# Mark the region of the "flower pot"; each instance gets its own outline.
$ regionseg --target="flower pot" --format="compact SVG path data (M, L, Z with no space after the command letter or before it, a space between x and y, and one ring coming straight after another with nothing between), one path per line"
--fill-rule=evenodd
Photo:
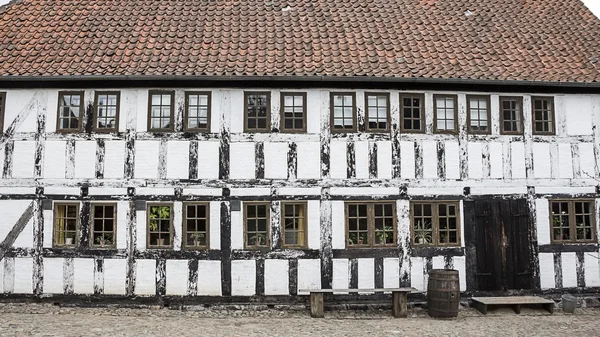
M157 245L159 246L163 246L164 244L164 238L159 238L161 239L157 239Z
M417 240L419 244L424 244L425 242L424 238L418 238Z
M65 244L68 245L72 245L74 241L74 238L70 237L72 238L65 238Z

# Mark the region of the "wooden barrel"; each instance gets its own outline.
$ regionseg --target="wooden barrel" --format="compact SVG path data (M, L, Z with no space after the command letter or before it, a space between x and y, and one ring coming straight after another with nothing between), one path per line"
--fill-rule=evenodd
M437 269L433 269L429 271L429 278L427 290L427 296L428 314L433 317L456 317L458 314L460 296L459 275L457 270Z

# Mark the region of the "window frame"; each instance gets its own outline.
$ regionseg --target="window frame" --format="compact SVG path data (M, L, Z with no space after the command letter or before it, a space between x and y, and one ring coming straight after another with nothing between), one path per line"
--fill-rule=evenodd
M500 125L499 129L501 135L524 135L524 122L523 101L523 97L519 96L499 96L498 100L499 104L499 121ZM517 101L520 106L520 124L519 122L520 127L520 131L505 131L504 126L503 102L504 100Z
M556 108L554 96L532 96L531 99L532 126L532 135L547 136L552 136L556 135ZM536 131L535 125L536 121L535 116L536 109L535 108L535 100L546 100L550 101L551 105L550 116L552 118L551 123L551 130L546 132L547 131Z
M155 202L151 203L146 203L146 249L166 250L174 248L174 203L170 202ZM150 244L151 237L150 224L149 226L151 207L154 206L168 206L171 208L170 225L170 231L169 229L170 237L170 241L168 245L159 246Z
M174 108L175 90L149 90L148 92L147 127L147 132L159 132L157 133L166 132L174 132L175 129L174 122L175 121L174 116L175 113ZM155 128L157 129L151 127L152 123L152 95L164 95L167 94L171 96L170 103L170 128Z
M185 91L184 117L183 123L183 127L184 131L195 132L200 132L209 133L211 129L212 99L212 92L208 91ZM189 112L189 97L192 95L207 95L207 128L191 128L188 126Z
M210 249L210 202L183 202L183 210L182 233L182 250L206 250ZM187 227L187 206L206 206L206 245L200 246L188 246L187 241L187 236L188 232ZM196 217L195 219L200 219Z
M81 204L78 202L53 202L53 210L52 233L52 244L53 248L64 248L69 249L78 248L79 244L80 237L79 236L81 217ZM76 210L77 214L76 219L75 235L73 245L59 244L57 241L58 238L57 233L57 222L58 218L57 213L57 208L60 206L76 206Z
M120 91L96 91L94 95L94 100L93 121L92 130L97 133L102 133L119 132L119 126L120 102ZM114 128L108 129L106 128L102 129L98 128L98 110L99 108L98 99L100 95L116 95L117 102L116 107L115 124Z
M267 133L271 132L271 91L244 91L244 108L243 112L244 130L245 133ZM263 129L248 129L248 118L247 114L248 110L248 97L251 95L266 95L266 114L267 112L266 121L266 127Z
M410 215L410 240L412 247L462 247L461 215L460 200L442 200L438 201L422 200L410 201L409 217ZM432 205L432 244L423 244L415 243L415 238L414 205L418 204L428 204ZM439 204L454 204L456 211L457 239L457 243L439 243L439 237Z
M421 93L399 93L400 107L400 129L402 133L413 133L422 134L426 132L425 117L425 95ZM419 106L420 112L420 119L419 117L421 127L420 130L410 129L405 129L404 119L403 115L405 107L403 103L403 99L408 97L412 98L419 98L421 103ZM414 117L410 119L415 120ZM415 107L411 107L411 109Z
M6 108L6 92L0 92L0 135L2 135L4 131L4 123Z
M333 133L343 134L346 133L357 133L357 123L358 125L357 116L357 111L356 92L330 92L330 132ZM334 115L334 96L338 95L347 96L352 96L353 103L352 106L352 114L353 124L352 129L335 129L335 123L334 125L335 120Z
M307 133L307 92L280 92L280 132L285 133ZM294 128L290 129L285 127L285 104L284 104L286 96L303 96L303 128L299 129Z
M345 248L348 249L376 249L397 248L398 238L397 228L398 229L397 209L395 201L378 200L376 201L348 201L344 202ZM368 244L362 244L349 245L349 238L350 234L349 227L349 217L348 206L352 205L367 205L367 216ZM393 218L393 242L390 244L375 244L375 240L374 207L377 204L388 204L392 206Z
M467 107L467 129L469 134L486 135L490 135L492 126L491 115L491 100L489 95L466 95ZM486 115L487 119L488 127L487 131L472 130L471 119L471 104L470 99L474 98L477 99L485 100L487 105L487 111ZM481 121L481 119L478 120Z
M307 248L308 240L308 203L305 201L286 201L281 203L281 243L283 248L290 249L303 249ZM285 242L285 205L302 205L304 208L305 217L304 215L304 239L302 243L293 245L287 244Z
M444 94L433 94L433 133L440 134L458 134L459 127L458 124L458 95ZM442 129L438 129L437 116L437 98L445 98L443 99L451 98L454 102L454 127L452 130Z
M391 123L390 102L390 93L386 92L365 92L364 97L365 121L365 131L371 133L386 133L390 131L391 127L390 128ZM384 96L386 100L386 128L382 129L378 128L372 129L369 126L369 109L368 100L370 96L378 97L379 96Z
M597 243L596 205L594 199L587 198L577 199L567 199L560 198L556 199L548 199L549 213L549 227L551 244L566 244L571 245L584 244ZM554 239L553 215L552 208L554 202L564 202L568 203L569 214L568 212L569 220L569 234L571 238L573 233L575 233L575 239L561 240ZM590 211L592 238L588 240L578 240L576 234L577 227L575 221L575 202L585 202L590 203Z
M82 126L82 122L85 117L84 100L84 91L59 91L58 102L57 106L56 127L56 133L64 133L64 134L81 132ZM65 95L80 95L80 105L79 103L80 114L77 128L70 128L64 129L60 128L61 116L61 103Z
M93 202L95 203L91 203L90 220L90 247L94 249L116 249L117 237L117 226L118 222L117 217L118 207L117 203L105 202L97 202L99 203ZM94 232L95 234L94 225L95 215L94 208L97 206L113 206L113 230L112 237L113 237L111 245L99 245L95 244L94 239ZM106 219L105 217L101 219ZM105 230L101 232L106 232Z
M243 224L243 233L244 249L249 250L269 250L271 247L271 222L270 218L271 214L271 209L270 202L252 201L254 202L243 202L242 206L243 208ZM248 233L247 226L247 208L245 208L250 205L262 205L266 206L266 241L266 245L262 246L256 246L258 245L250 246L248 245L247 234Z

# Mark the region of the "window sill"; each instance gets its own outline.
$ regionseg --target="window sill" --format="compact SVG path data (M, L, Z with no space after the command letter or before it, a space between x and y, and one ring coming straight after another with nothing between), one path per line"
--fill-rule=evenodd
M411 256L416 257L425 257L442 256L440 255L447 256L464 256L465 252L464 247L456 246L417 246L412 248L411 252Z
M573 252L599 252L599 245L596 243L554 243L552 244L547 244L539 245L539 252L542 253Z

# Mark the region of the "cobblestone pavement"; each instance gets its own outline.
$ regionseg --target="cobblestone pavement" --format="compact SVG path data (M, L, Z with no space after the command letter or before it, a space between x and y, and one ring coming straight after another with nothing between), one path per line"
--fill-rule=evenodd
M461 310L458 318L449 320L427 318L425 311L418 309L409 310L409 317L405 319L392 319L389 311L329 311L324 319L311 319L307 311L251 310L235 308L197 311L160 309L66 308L37 304L0 304L0 336L199 336L238 336L242 337L262 336L316 336L331 337L354 336L521 336L600 336L600 309L577 309L576 314L564 314L558 310L553 316L540 310L524 308L520 316L509 309L492 310L486 317L471 309Z

